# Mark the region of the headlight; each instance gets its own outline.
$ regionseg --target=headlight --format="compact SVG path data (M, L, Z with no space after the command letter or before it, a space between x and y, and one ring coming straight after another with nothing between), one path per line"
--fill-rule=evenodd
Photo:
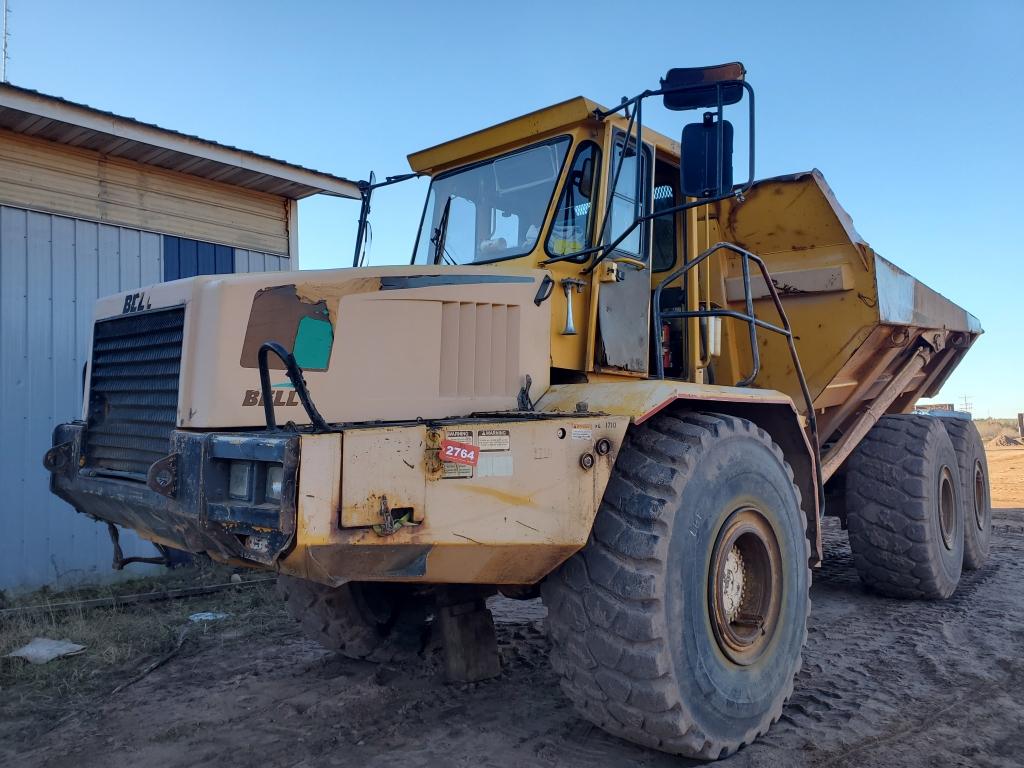
M252 466L251 462L243 461L234 461L230 463L229 478L229 485L228 489L230 497L239 500L249 500L251 497L251 487Z
M267 468L265 492L265 498L279 501L281 498L283 479L283 466L279 465L272 465Z

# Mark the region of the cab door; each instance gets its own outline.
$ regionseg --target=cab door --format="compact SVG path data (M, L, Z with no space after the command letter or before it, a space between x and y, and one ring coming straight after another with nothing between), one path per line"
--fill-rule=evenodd
M651 232L650 222L645 222L632 230L606 259L609 263L624 258L617 266L617 280L600 284L597 312L598 342L595 348L595 368L646 375L648 371L650 348L650 299L651 285L650 266ZM650 210L652 191L652 149L646 143L638 153L635 139L627 139L624 131L616 130L613 135L608 170L609 193L605 242L610 243L619 238L639 215L646 215ZM644 262L646 268L641 269L627 260ZM615 175L621 158L622 167L616 184ZM595 274L605 274L602 264Z

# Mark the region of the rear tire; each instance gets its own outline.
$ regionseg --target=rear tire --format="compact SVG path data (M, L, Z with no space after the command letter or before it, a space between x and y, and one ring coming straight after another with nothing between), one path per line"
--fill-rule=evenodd
M427 621L423 613L408 604L406 590L403 585L349 582L339 587L331 587L315 582L279 574L277 585L278 593L284 600L287 611L300 625L305 634L325 647L350 658L389 661L398 656L412 655L422 648Z
M960 472L954 447L938 418L916 415L883 416L849 457L846 478L846 507L849 538L856 568L863 583L883 595L904 598L940 599L949 597L957 587L964 557L964 532L963 509L960 500Z
M633 742L676 754L712 760L729 754L763 734L780 715L800 666L809 609L810 554L800 496L781 451L766 433L747 420L716 414L663 413L628 431L587 544L542 583L555 669L561 676L562 688L584 717L609 732Z
M961 475L961 496L964 520L964 551L963 568L975 571L983 566L988 556L991 537L992 515L987 459L981 437L973 421L963 419L941 418L941 422L945 428L955 450Z

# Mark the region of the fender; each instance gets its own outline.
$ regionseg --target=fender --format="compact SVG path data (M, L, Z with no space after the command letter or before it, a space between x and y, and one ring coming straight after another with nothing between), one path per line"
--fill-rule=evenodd
M748 419L765 430L780 447L794 474L794 481L801 493L811 551L810 565L817 567L822 561L821 520L822 513L816 481L817 452L809 440L804 425L804 421L790 396L775 390L731 387L664 380L633 380L618 382L597 382L551 385L536 405L536 410L551 413L574 413L580 410L628 416L633 424L639 424L668 407L686 407L692 410L704 409Z

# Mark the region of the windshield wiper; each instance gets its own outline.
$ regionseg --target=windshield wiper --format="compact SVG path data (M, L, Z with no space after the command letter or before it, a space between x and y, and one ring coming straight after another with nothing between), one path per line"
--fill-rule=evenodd
M448 253L445 246L451 204L453 196L449 195L442 212L438 225L434 230L430 242L435 247L434 258L434 263L439 263L440 260L444 260L450 265L457 265L456 261Z

